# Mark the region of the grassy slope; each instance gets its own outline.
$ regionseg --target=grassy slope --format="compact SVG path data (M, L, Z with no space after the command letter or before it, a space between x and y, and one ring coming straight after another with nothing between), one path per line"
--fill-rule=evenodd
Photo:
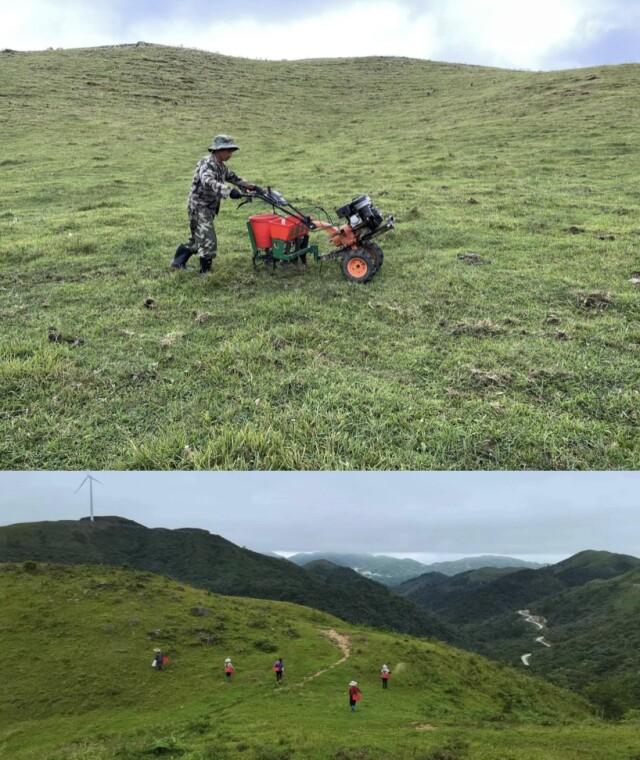
M640 66L536 74L399 59L257 62L180 49L131 47L0 55L0 126L3 136L0 200L0 318L2 322L0 466L7 468L543 468L638 468L638 392L635 380L640 339L638 291L627 280L639 263L638 126ZM167 262L186 229L184 202L194 164L216 131L230 131L243 147L232 163L237 172L262 183L270 182L300 202L334 209L355 194L368 191L383 210L396 214L399 228L383 240L387 260L379 277L367 287L351 287L334 266L272 275L251 271L244 213L227 204L219 223L221 253L212 279L168 272ZM585 293L609 293L607 309L582 306ZM457 254L478 251L490 264L469 267ZM84 345L48 343L48 326Z
M106 568L37 567L32 573L8 564L0 567L1 635L3 654L3 687L0 697L0 756L20 760L86 760L148 757L169 746L168 755L194 760L242 756L249 758L345 758L406 757L460 760L523 760L532 756L553 760L629 758L638 745L631 726L611 727L592 721L580 700L536 679L437 643L354 628L324 614L288 604L209 595L156 576ZM303 679L339 661L340 651L321 634L332 627L351 638L352 658L302 686ZM345 700L345 683L355 676L366 695L358 714L350 715ZM263 651L267 640L287 662L285 688L275 690L270 665L276 654ZM148 667L154 642L166 648L172 659L170 670L159 674ZM389 692L382 693L375 677L381 661L391 662L395 672ZM230 653L237 668L234 684L224 684L220 663ZM210 617L194 617L189 610L199 604L212 611ZM212 647L200 644L201 629L214 638ZM152 641L148 631L161 630Z

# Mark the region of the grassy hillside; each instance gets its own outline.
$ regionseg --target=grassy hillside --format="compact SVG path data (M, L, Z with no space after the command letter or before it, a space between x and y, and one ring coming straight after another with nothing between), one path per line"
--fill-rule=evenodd
M165 575L219 593L295 602L327 611L353 623L368 624L417 635L427 635L450 641L457 640L457 633L430 612L392 594L386 587L360 576L352 570L341 568L344 572L321 577L280 558L272 558L240 547L203 529L149 529L130 520L117 517L98 517L93 524L87 520L28 523L0 527L0 562L20 562L30 560L68 564L89 564L123 565Z
M216 468L603 469L639 467L637 374L639 294L629 277L640 268L638 210L640 67L635 65L539 74L393 58L282 62L250 61L190 50L144 45L80 50L0 54L2 153L0 199L0 378L4 401L0 424L0 468ZM242 145L232 164L237 172L262 184L271 183L304 206L321 205L332 211L362 191L398 220L397 230L382 240L386 256L381 274L366 287L350 287L334 265L273 274L251 271L245 212L227 202L218 225L220 253L212 278L168 271L168 260L186 235L185 200L194 166L215 132L229 131Z
M0 694L0 756L20 760L136 760L159 755L194 760L240 757L268 759L305 758L418 758L434 760L526 760L533 749L546 760L629 760L638 749L635 726L607 726L591 719L581 700L544 682L475 656L434 643L352 627L324 614L289 604L216 596L149 574L118 569L27 565L0 567L1 635L3 650L3 688ZM359 681L365 698L354 715L346 704L346 685L353 678ZM156 672L149 666L153 647L162 646L172 659L168 671ZM393 663L391 688L383 693L376 678L381 662ZM284 685L276 687L270 666L277 655L284 656L286 669ZM232 656L236 669L232 684L225 683L221 665L225 656Z

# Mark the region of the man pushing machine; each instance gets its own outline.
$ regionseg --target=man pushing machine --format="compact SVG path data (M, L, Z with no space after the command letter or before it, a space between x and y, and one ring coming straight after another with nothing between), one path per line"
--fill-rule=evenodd
M192 255L197 253L200 260L200 274L211 272L213 260L217 254L217 239L214 224L214 217L219 213L221 200L229 198L238 199L243 196L240 190L253 190L256 186L239 177L225 164L239 148L229 135L217 135L209 147L209 155L204 157L198 162L193 177L187 205L190 228L190 238L188 242L178 246L171 264L173 269L185 269L187 262ZM231 183L237 187L232 188L226 183Z

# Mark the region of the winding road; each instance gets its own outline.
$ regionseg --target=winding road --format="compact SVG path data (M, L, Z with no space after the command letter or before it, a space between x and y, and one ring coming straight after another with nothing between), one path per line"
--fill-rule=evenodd
M518 610L517 614L524 618L525 621L535 626L539 631L545 628L547 620L544 617L532 615L528 609L523 610ZM539 636L535 638L535 642L546 647L550 648L551 644L547 642L544 636ZM526 666L530 666L530 660L532 656L532 653L526 653L521 656L522 663Z

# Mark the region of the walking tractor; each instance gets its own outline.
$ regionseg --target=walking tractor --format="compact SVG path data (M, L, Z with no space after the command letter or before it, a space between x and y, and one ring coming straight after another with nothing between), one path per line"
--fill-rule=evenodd
M253 266L293 262L305 264L309 253L318 262L334 259L340 260L343 274L348 280L359 283L366 283L378 272L383 262L383 251L373 239L394 228L394 217L389 215L385 220L367 195L359 196L336 211L339 218L346 220L340 227L328 221L313 219L294 206L277 191L271 188L264 189L256 187L251 191L244 190L241 206L257 198L270 205L273 212L250 216L247 223L248 231L253 250ZM317 244L310 242L310 233L322 229L328 236L332 247L327 253L321 253Z

